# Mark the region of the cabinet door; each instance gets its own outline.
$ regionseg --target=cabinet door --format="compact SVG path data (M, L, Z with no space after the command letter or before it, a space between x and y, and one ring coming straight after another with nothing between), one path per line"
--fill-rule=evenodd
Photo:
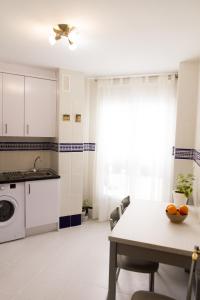
M24 134L24 76L9 74L3 74L3 135L6 136L23 136Z
M31 228L44 225L52 224L58 222L58 188L59 180L49 179L51 180L31 181L25 183L26 205L26 228Z
M2 107L3 109L2 96L2 81L3 83L2 79L2 75L0 72L0 136L2 136L3 132L3 116L2 113L3 115Z
M51 80L40 79L36 78L26 77L25 80L25 136L50 137L54 137L56 134L56 82Z

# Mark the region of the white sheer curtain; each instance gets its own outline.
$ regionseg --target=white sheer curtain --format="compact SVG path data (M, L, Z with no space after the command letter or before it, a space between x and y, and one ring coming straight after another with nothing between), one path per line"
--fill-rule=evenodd
M171 177L173 165L172 154L172 148L174 144L175 130L175 117L176 103L175 99L176 89L176 80L174 75L170 76L160 76L129 78L108 80L104 79L98 79L96 93L97 93L96 138L96 166L94 174L95 178L94 183L94 214L100 221L107 220L111 211L121 200L125 195L130 195L137 200L170 201Z

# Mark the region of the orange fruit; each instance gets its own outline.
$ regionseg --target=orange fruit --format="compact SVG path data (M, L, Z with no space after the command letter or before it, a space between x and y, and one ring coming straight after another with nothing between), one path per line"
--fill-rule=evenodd
M168 205L166 209L166 210L169 214L174 215L177 213L177 209L175 205L171 203L171 204Z
M174 205L175 206L173 203L169 203L166 208L167 211L169 209L167 208Z
M181 205L179 208L180 214L183 215L187 215L189 210L187 206L185 205Z
M177 209L176 216L180 216L180 212L179 209Z

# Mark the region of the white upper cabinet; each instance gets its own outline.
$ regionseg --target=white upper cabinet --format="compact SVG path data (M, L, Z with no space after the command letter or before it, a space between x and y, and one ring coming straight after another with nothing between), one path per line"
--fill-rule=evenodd
M3 132L3 114L2 107L3 109L2 96L2 75L0 72L0 136L2 136Z
M25 77L25 136L46 137L55 137L56 133L56 81L29 77Z
M22 75L9 74L5 73L0 73L0 136L11 136L48 137L56 137L56 111L57 107L56 102L56 81L47 79L42 79L30 77L26 77Z
M3 74L3 127L2 131L4 136L23 136L24 134L24 76L9 74Z

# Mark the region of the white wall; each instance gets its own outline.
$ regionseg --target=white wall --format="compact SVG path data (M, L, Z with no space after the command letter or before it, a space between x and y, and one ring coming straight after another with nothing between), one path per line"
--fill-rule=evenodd
M59 143L83 143L84 114L85 104L85 79L83 73L69 71L60 69L58 74L59 98L58 121L59 130L58 131L58 139ZM61 202L60 215L65 216L77 214L80 214L82 210L83 194L83 152L66 152L60 153L60 151L58 160L59 162L58 171L61 178ZM82 114L82 123L75 122L75 114ZM70 114L70 121L63 121L63 114Z
M195 143L195 149L198 151L200 151L200 65L199 63L198 74L198 88L197 101L196 120L196 126ZM194 193L193 191L194 203L198 206L200 206L200 166L195 162L193 163L195 180L194 185Z
M59 142L68 143L76 143L83 142L83 121L80 123L75 122L75 114L82 114L83 116L83 111L85 103L85 81L84 74L77 72L70 71L62 69L60 69L58 74L59 96L59 109L58 107L59 113L58 117L59 127L59 134L58 138ZM71 119L68 123L68 121L64 122L62 119L62 114L70 114ZM82 121L84 118L82 115ZM70 81L67 83L68 79Z
M180 64L179 73L178 85L177 92L177 112L176 129L175 148L188 148L193 149L195 145L196 116L197 103L198 85L198 62L184 62ZM184 160L176 159L174 162L174 183L176 178L177 174L182 173L193 173L193 160Z
M179 80L177 100L178 100L177 113L176 141L175 146L179 148L188 148L195 149L200 152L200 64L197 60L192 62L185 62L181 63L179 73ZM193 198L195 206L200 206L200 166L195 162L191 160L181 160L175 159L174 179L178 173L193 173L195 177L194 185Z
M197 104L198 84L198 62L184 62L180 64L179 73L178 85L177 94L177 111L176 134L176 139L175 143L176 147L183 148L189 148L193 147L195 141L196 111Z
M86 93L85 98L84 117L83 124L84 125L83 132L83 137L84 143L89 143L90 141L89 135L90 123L90 115L89 88L88 82L89 81L85 80L85 89ZM89 174L90 176L89 161L90 153L89 151L85 151L83 154L83 201L86 200L88 201L90 199L89 192Z
M97 106L96 91L97 80L92 80L88 79L86 83L86 117L87 123L84 129L85 134L85 138L88 142L93 143L97 142L96 141L96 118L97 120L96 111ZM84 199L87 199L92 205L93 199L93 190L95 182L95 152L93 151L88 151L90 152L85 152L84 157Z

